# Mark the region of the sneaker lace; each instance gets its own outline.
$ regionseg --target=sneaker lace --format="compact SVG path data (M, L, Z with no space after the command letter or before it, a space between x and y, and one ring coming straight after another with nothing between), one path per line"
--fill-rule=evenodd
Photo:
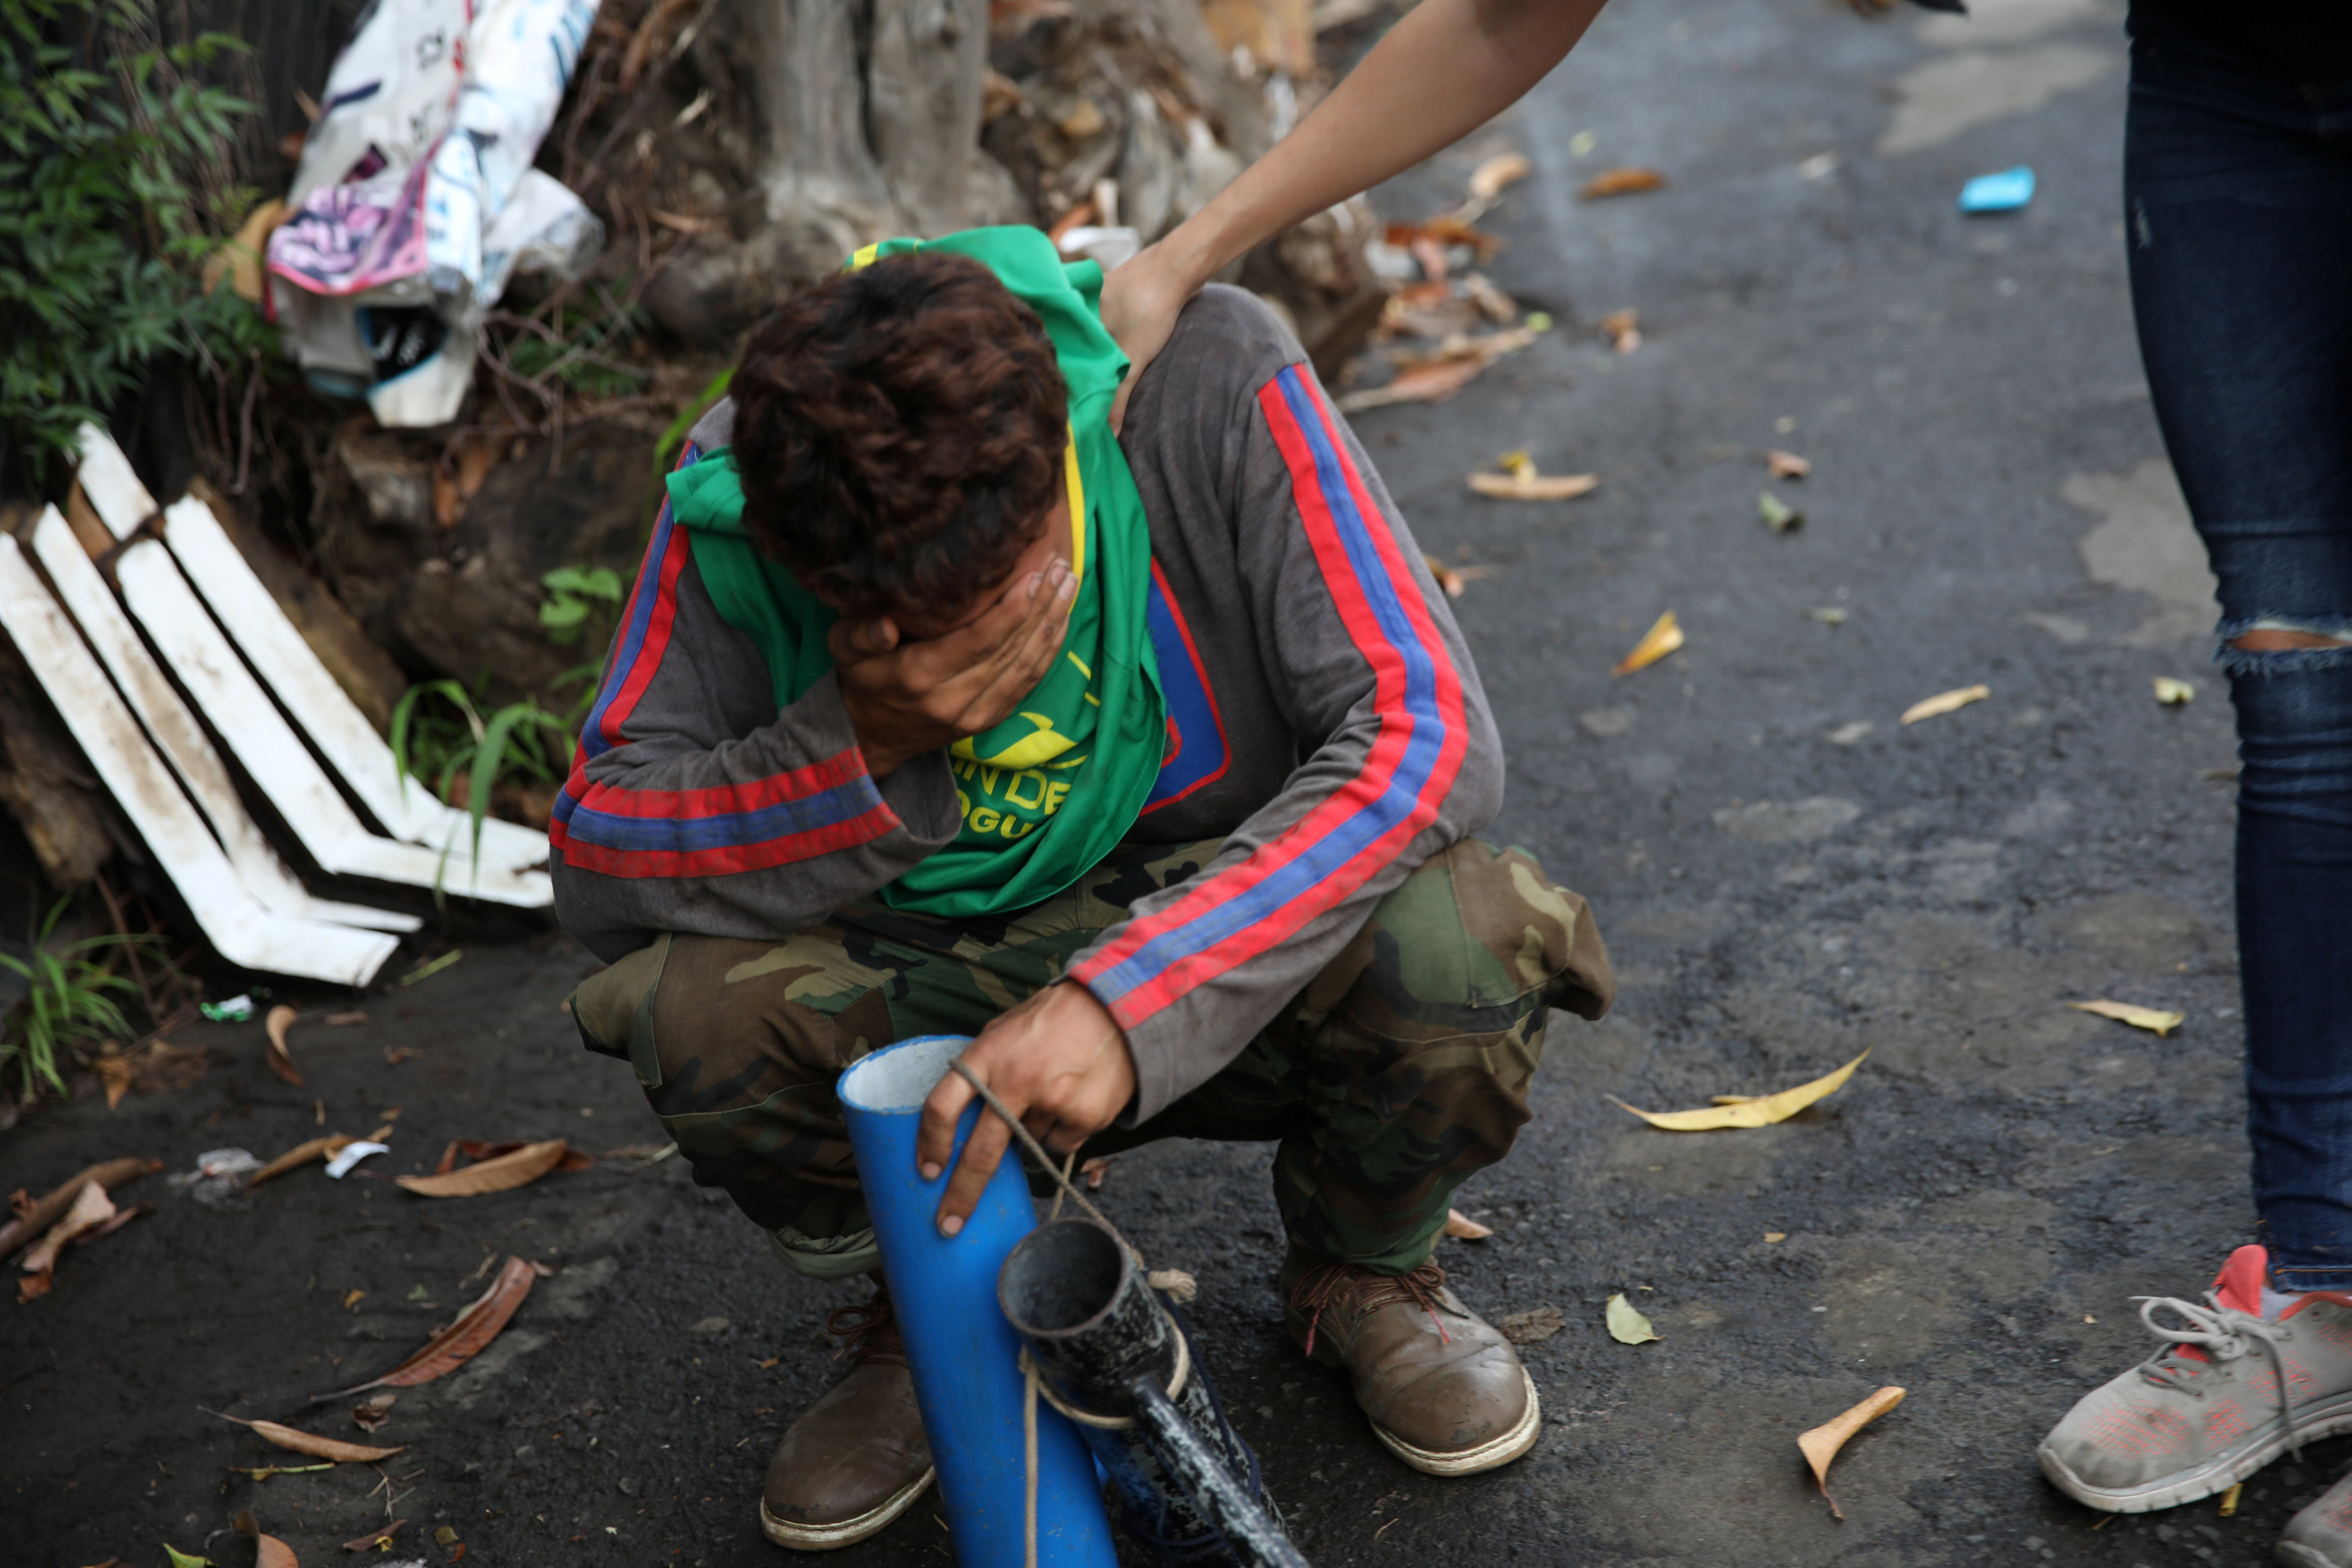
M2288 1377L2278 1342L2289 1333L2285 1325L2221 1304L2215 1291L2207 1291L2202 1306L2176 1297L2136 1297L2144 1324L2166 1344L2141 1364L2142 1375L2158 1386L2181 1390L2201 1399L2202 1392L2193 1382L2205 1366L2232 1361L2252 1353L2258 1344L2267 1355L2273 1371L2278 1421L2289 1437L2291 1453L2299 1457L2301 1444L2293 1428ZM2178 1322L2158 1322L2158 1313L2170 1313Z
M1409 1301L1427 1313L1444 1343L1450 1344L1450 1336L1436 1312L1446 1277L1442 1267L1430 1260L1403 1274L1382 1274L1360 1264L1328 1260L1302 1275L1293 1290L1292 1303L1299 1310L1312 1313L1304 1353L1311 1356L1321 1313L1345 1292L1354 1292L1352 1310L1358 1318L1388 1305Z
M907 1363L896 1332L895 1313L887 1291L878 1290L867 1302L835 1309L825 1316L825 1333L842 1341L834 1353L833 1360L847 1359L854 1367L872 1362Z

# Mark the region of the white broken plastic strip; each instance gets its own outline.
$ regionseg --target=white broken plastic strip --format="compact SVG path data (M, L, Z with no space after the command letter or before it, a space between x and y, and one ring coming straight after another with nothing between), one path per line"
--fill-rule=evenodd
M478 866L457 847L443 852L376 835L358 818L199 602L168 552L142 545L117 558L116 573L124 601L205 716L322 871L450 892L521 907L545 908L553 901L547 873Z
M11 536L0 533L0 622L98 774L179 893L213 947L230 963L256 970L358 986L367 985L398 946L392 936L275 915L245 893L225 854Z
M202 501L191 496L164 511L164 543L244 652L365 808L391 836L438 851L454 846L463 853L472 842L472 817L445 805L422 786L405 787L389 747L333 678ZM83 488L102 522L117 538L127 538L157 512L157 507L106 433L86 423L79 433ZM492 869L518 871L544 864L550 852L545 832L496 819L484 820L480 858Z
M313 897L286 866L244 807L223 760L131 625L98 570L54 507L43 514L33 532L33 549L57 595L91 643L130 706L215 830L242 885L262 906L280 915L399 933L419 929L423 922L415 915ZM151 541L131 546L132 551L163 549Z

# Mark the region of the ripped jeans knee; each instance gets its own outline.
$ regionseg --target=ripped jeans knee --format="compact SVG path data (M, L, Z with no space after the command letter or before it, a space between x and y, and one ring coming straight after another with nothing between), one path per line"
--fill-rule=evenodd
M2231 619L2221 625L2215 663L2232 674L2287 674L2299 669L2323 668L2352 659L2352 616L2318 618L2264 615Z

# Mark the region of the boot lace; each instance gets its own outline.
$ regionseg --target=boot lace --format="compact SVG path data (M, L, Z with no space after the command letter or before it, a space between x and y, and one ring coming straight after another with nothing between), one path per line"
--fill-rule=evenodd
M2203 1392L2194 1382L2202 1368L2232 1361L2252 1353L2257 1345L2267 1354L2273 1374L2278 1421L2289 1437L2292 1453L2299 1457L2301 1442L2293 1430L2288 1377L2278 1342L2289 1333L2286 1326L2221 1304L2214 1291L2207 1291L2203 1305L2171 1297L2136 1297L2144 1324L2166 1344L2141 1364L2142 1375L2156 1386L2180 1390L2200 1399ZM2176 1322L2158 1322L2158 1313L2169 1314Z
M1359 1264L1328 1260L1303 1274L1293 1290L1292 1305L1312 1315L1304 1352L1311 1357L1322 1312L1349 1293L1354 1297L1349 1308L1358 1319L1391 1303L1410 1302L1425 1312L1440 1333L1442 1343L1450 1343L1450 1336L1437 1312L1445 1277L1443 1268L1430 1260L1401 1275L1382 1274Z
M887 1291L877 1291L867 1302L835 1309L825 1316L825 1333L842 1341L834 1353L833 1360L847 1359L853 1367L875 1362L908 1364L897 1330L895 1312Z

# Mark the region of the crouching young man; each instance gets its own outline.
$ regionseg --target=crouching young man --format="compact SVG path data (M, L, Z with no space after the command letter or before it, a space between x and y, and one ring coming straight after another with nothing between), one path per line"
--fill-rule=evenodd
M897 1038L973 1034L965 1061L1055 1152L1101 1153L1167 1136L1279 1141L1273 1182L1290 1242L1276 1282L1292 1337L1317 1360L1344 1368L1380 1441L1416 1469L1465 1475L1509 1462L1535 1442L1538 1398L1509 1344L1452 1292L1431 1254L1457 1186L1510 1149L1552 1005L1598 1018L1613 983L1587 908L1526 855L1471 838L1498 810L1504 762L1469 653L1403 523L1284 328L1247 293L1209 289L1139 384L1119 440L1104 420L1124 363L1093 314L1091 263L1066 270L1034 230L990 230L860 254L861 266L789 298L751 340L727 400L696 425L655 532L555 820L557 905L567 927L611 966L579 988L572 1008L590 1048L626 1059L701 1184L724 1187L790 1268L824 1280L880 1272L834 1086L843 1067ZM845 1545L879 1531L922 1491L932 1466L886 1291L835 1316L851 1370L782 1436L760 1509L770 1539L806 1550ZM984 1113L946 1188L937 1223L956 1232L1010 1137ZM935 1177L971 1089L951 1074L928 1102L919 1162Z

